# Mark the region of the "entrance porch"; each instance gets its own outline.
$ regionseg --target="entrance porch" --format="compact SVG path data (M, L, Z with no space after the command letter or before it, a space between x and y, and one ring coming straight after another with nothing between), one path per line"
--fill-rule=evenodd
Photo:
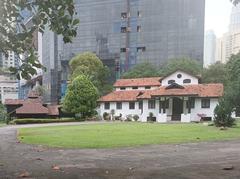
M172 122L182 122L187 123L191 122L191 110L193 106L195 101L194 98L190 97L168 96L170 97L157 97L154 99L156 106L155 104L155 109L150 109L151 105L149 105L150 101L142 102L146 105L143 105L143 118L147 118L144 116L149 116L149 113L152 113L156 118L157 122L163 123Z

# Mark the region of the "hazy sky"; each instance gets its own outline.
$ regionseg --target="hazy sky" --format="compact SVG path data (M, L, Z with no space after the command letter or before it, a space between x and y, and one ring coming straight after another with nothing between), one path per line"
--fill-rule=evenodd
M230 2L230 0L206 0L206 20L205 29L207 30L211 29L215 31L216 35L219 37L228 30L228 26L230 21L230 17L232 6L232 5Z

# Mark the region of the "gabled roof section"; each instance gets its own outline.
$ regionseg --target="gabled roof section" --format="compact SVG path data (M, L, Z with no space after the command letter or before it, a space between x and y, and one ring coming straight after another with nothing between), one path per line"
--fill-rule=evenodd
M121 79L117 80L115 84L114 83L114 87L138 87L155 86L161 86L161 77L154 77L150 78L144 78L128 79Z
M149 99L153 97L157 97L176 96L194 96L204 98L204 97L208 97L217 98L223 96L223 93L224 89L222 84L200 84L198 85L187 85L183 87L185 88L178 88L168 89L165 87L160 87L160 88L155 90L145 91L143 95L139 96L138 99Z
M40 103L24 103L23 106L17 109L16 110L16 114L48 114L48 108L47 108L41 105L43 104Z
M199 80L201 80L201 76L195 75L186 71L181 69L178 69L166 75L161 78L161 81L173 74L177 72L182 72L194 77L198 79Z

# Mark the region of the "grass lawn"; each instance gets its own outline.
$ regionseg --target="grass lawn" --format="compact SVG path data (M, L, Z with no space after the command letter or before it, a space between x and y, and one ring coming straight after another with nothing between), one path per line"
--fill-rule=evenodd
M181 143L204 141L212 141L234 139L240 138L240 126L223 131L221 131L215 127L205 126L202 124L161 124L139 123L110 123L108 124L99 124L68 126L47 127L33 128L28 128L20 129L18 138L24 143L33 144L40 144L52 147L75 148L111 148L122 147L137 146L151 144L158 144Z

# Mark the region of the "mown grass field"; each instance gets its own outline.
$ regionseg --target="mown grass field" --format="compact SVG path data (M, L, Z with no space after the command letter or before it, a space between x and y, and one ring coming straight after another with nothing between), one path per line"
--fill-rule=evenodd
M125 147L146 145L155 144L163 144L182 143L206 141L214 141L234 139L240 139L240 125L237 126L224 131L222 131L212 126L205 126L202 124L168 124L134 123L111 123L107 124L85 124L73 126L42 127L38 128L28 128L20 129L18 137L21 142L31 144L40 144L51 147L70 148L110 148Z

